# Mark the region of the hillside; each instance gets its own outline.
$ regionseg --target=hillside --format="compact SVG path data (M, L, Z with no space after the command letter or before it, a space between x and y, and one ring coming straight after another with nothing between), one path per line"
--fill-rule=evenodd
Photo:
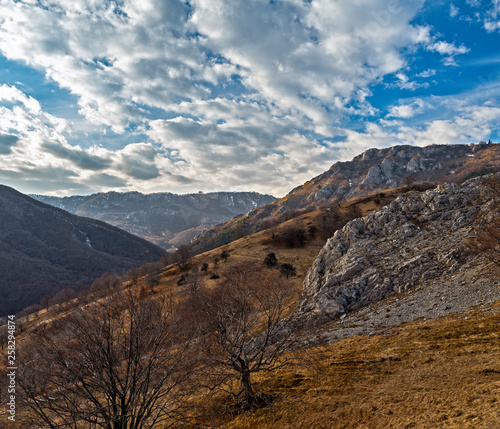
M478 225L477 219L492 211L498 211L490 203L495 196L483 186L480 178L468 180L462 185L446 184L422 193L410 192L403 195L387 206L363 218L353 220L329 239L315 261L305 280L301 308L304 313L329 318L335 318L346 312L359 308L412 288L425 287L426 282L437 281L444 286L446 278L452 276L467 262L473 263L467 270L477 283L481 277L473 274L475 260L467 246L467 239L476 233Z
M162 249L142 239L103 222L72 215L62 210L44 204L5 186L0 186L0 283L0 315L17 312L26 306L37 303L46 294L52 295L64 288L72 288L76 290L89 285L98 277L105 272L123 273L129 269L149 261L156 261L166 253Z
M225 244L238 237L276 225L299 214L325 207L336 207L339 202L385 191L389 189L405 186L420 189L424 183L431 187L444 182L460 182L475 175L496 171L500 168L500 144L448 145L434 145L425 147L405 146L401 145L383 149L370 149L346 162L336 162L330 169L293 190L286 196L266 205L253 210L247 215L236 218L203 233L197 241L197 248L203 251Z
M406 187L387 190L300 214L279 224L177 263L123 284L125 295L133 282L145 302L162 302L164 296L181 303L200 292L217 288L225 275L243 264L252 263L257 272L276 272L284 264L291 264L297 272L289 278L301 294L294 302L298 307L294 325L295 351L288 350L281 358L307 364L287 366L272 372L254 374L256 390L272 400L272 406L244 411L237 399L224 390L202 397L195 393L185 405L209 411L192 419L193 427L258 428L374 428L497 427L500 422L497 411L500 380L498 329L500 294L497 267L488 255L474 252L469 240L483 230L485 221L498 221L498 194L479 177L460 184L443 184L425 191L407 191ZM76 301L62 309L53 308L22 320L25 331L21 334L20 343L28 342L34 327L46 325L48 329L72 337L57 320L66 317L83 304ZM271 251L277 256L277 265L270 267L263 263ZM228 388L234 393L239 389L236 379ZM190 313L181 313L182 327ZM156 276L157 282L151 287L151 274ZM196 376L205 381L203 371ZM500 192L500 179L494 188ZM192 353L198 353L194 341ZM82 302L88 305L88 295Z
M150 241L168 250L187 243L194 237L206 229L263 205L274 201L274 197L253 192L221 192L180 195L169 193L144 194L137 192L120 193L116 192L109 192L83 196L74 196L61 198L41 195L31 195L35 199L78 215L97 219L111 224Z
M499 267L491 261L491 254L475 254L469 246L469 240L484 228L484 218L499 224L498 197L500 178L497 174L496 189L484 186L482 179L471 179L462 185L446 184L425 192L407 192L390 204L363 217L350 221L327 242L306 274L296 322L301 342L315 359L313 365L285 367L274 374L259 376L260 390L277 398L272 407L245 414L224 412L222 397L219 403L221 414L203 423L211 427L238 428L298 428L307 427L330 428L473 428L490 428L499 426L498 401L500 381L500 355L498 326L500 315Z

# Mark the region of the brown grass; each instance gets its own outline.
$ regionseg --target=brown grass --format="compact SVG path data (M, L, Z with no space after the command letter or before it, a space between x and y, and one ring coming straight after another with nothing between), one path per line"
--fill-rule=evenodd
M390 330L381 335L352 337L321 349L317 354L324 370L317 372L310 368L286 368L259 380L261 389L277 396L274 405L265 409L233 415L227 414L210 423L210 427L233 428L371 428L477 428L496 429L500 427L500 302L492 310L470 312L468 320L456 314L431 321L419 321Z

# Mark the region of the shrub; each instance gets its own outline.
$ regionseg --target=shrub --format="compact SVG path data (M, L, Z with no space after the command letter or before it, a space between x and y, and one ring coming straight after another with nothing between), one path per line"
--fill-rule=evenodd
M275 253L273 252L269 252L271 253L268 253L264 260L264 265L269 268L272 268L276 266L278 262L278 260Z
M291 264L287 263L283 263L281 266L280 271L282 276L286 277L287 279L290 277L296 276L296 268Z

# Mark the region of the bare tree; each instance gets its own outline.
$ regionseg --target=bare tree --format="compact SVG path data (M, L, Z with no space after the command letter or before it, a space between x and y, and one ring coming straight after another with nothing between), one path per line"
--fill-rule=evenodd
M244 265L226 272L215 288L202 290L197 294L190 297L187 303L189 310L183 314L190 314L194 319L191 323L197 326L199 335L199 347L221 379L221 383L236 378L240 383L240 388L236 395L243 395L245 408L250 408L258 404L262 398L254 390L252 383L252 374L263 371L272 371L286 363L280 359L285 351L289 350L292 344L289 319L285 318L290 313L294 289L291 283L277 272Z
M74 299L77 295L75 291L69 288L66 288L59 291L54 297L49 300L49 306L57 306L59 311L63 310L64 308L69 306L70 301Z
M105 273L94 281L90 287L87 293L81 294L84 301L87 297L82 295L92 295L96 298L103 297L114 293L120 288L122 283L117 275L110 273Z
M19 371L19 383L22 393L24 406L29 408L34 417L31 427L56 428L74 428L138 429L170 426L183 417L183 398L189 392L185 385L196 365L189 350L189 339L183 336L180 321L170 304L151 299L139 300L137 288L130 288L123 294L110 295L71 313L59 324L57 329L40 329L29 338L22 348L23 364Z
M181 270L185 270L188 268L188 264L190 259L193 255L193 251L191 247L188 245L181 245L175 253L176 260Z

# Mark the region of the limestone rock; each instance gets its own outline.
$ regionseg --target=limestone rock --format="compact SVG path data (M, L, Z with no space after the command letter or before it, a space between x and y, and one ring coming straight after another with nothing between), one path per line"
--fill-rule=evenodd
M481 195L482 187L480 179L467 180L463 185L445 184L424 192L408 192L387 206L364 217L351 221L329 239L306 276L300 303L300 310L305 317L335 318L346 312L383 299L391 294L400 293L426 280L439 277L443 273L453 273L468 256L464 243L472 228L479 211L487 211L488 199ZM384 171L380 170L388 178L390 170Z

